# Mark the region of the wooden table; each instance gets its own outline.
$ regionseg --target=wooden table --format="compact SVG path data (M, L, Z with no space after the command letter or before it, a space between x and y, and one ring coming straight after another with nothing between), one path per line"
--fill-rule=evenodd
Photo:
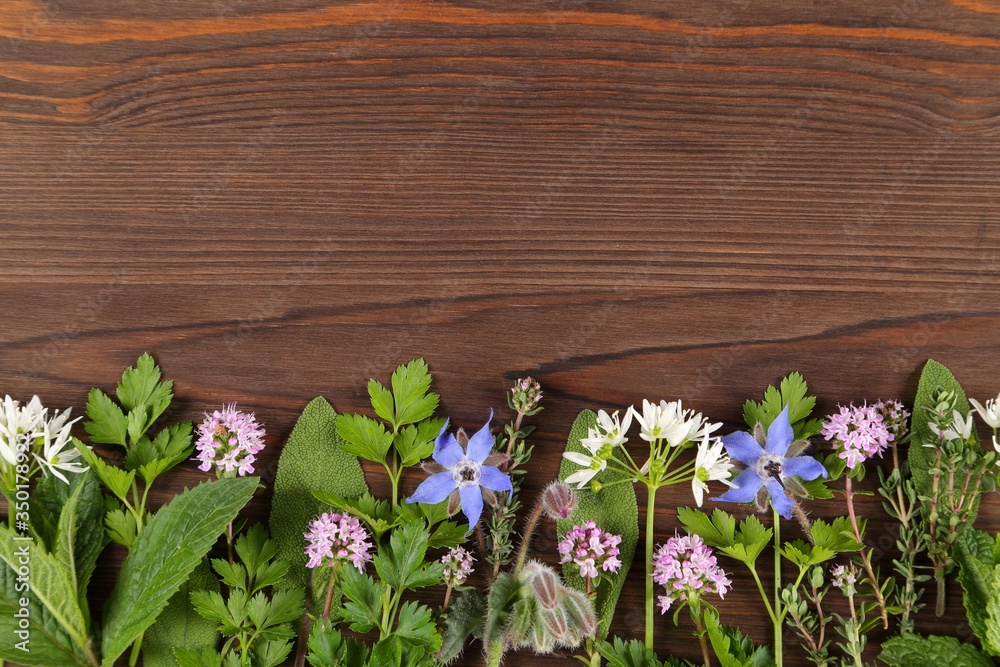
M971 395L984 399L1000 390L1000 274L1000 6L989 0L859 2L527 2L176 0L169 2L4 0L0 19L0 392L82 410L89 387L112 388L122 369L148 349L176 382L181 420L232 400L256 411L269 429L264 479L272 480L280 446L305 402L321 393L342 411L365 410L365 381L416 355L428 359L446 413L459 425L478 426L492 406L507 418L503 394L517 376L532 375L544 383L546 409L538 418L530 494L554 477L570 423L579 410L676 397L736 429L742 402L794 369L806 375L824 413L840 402L914 395L919 367L929 356L950 365ZM767 641L767 626L747 577L733 567L738 588L720 606L724 619ZM922 612L921 630L968 637L955 584L944 621ZM615 630L641 635L641 576L627 586ZM690 503L690 490L679 486L662 496L655 526L664 539L678 527L673 507ZM697 644L665 619L658 629L659 647L694 659ZM892 530L874 502L865 508L872 543L891 542ZM173 493L203 477L186 463L166 483ZM1000 529L997 500L983 507L981 526ZM559 661L519 654L509 664L548 665ZM248 515L264 517L270 497L260 492ZM844 513L833 501L814 507L816 517ZM108 573L95 586L95 599L107 594Z

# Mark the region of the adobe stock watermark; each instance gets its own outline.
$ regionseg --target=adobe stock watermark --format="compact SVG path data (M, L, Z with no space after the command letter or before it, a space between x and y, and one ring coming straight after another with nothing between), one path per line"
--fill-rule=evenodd
M29 532L30 497L28 484L29 462L29 442L18 442L16 453L16 483L11 505L7 511L13 514L16 531L13 540L16 544L14 554L15 562L9 563L15 574L15 592L18 596L13 614L14 647L26 653L30 653L31 632L30 583L32 538Z

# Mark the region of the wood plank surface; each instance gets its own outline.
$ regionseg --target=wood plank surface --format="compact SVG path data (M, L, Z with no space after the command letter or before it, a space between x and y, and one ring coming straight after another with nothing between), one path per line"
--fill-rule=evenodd
M839 402L914 396L919 367L929 356L949 365L972 396L986 398L1000 390L1000 227L1000 5L993 0L779 1L729 3L574 0L484 1L178 0L160 4L124 0L3 0L0 14L0 392L81 410L90 386L112 387L123 368L148 349L176 382L178 405L170 418L191 419L231 400L257 412L269 430L262 474L272 481L280 446L307 400L323 394L341 411L365 410L367 377L385 378L396 364L423 355L434 372L444 411L458 425L477 426L492 406L505 418L503 391L528 373L544 383L546 409L536 420L536 456L525 489L532 495L554 476L570 425L578 410L678 398L736 429L742 402L792 370L802 371L827 412ZM720 605L723 619L768 642L767 619L744 572L732 567L737 589ZM920 630L969 638L957 585L951 585L947 618L921 613ZM641 636L642 576L631 576L613 631ZM893 527L872 501L863 509L881 567L891 568ZM690 490L680 487L661 494L655 525L662 539L678 528L674 507L691 503ZM691 627L657 627L658 649L694 659ZM170 475L156 502L203 477L187 463ZM95 588L95 602L106 596L117 553L111 550ZM981 527L1000 530L1000 502L984 502ZM567 664L564 659L517 654L509 665ZM270 495L262 491L247 516L265 517ZM844 513L832 500L811 508L816 517ZM535 545L552 558L554 528ZM789 664L808 664L793 647Z

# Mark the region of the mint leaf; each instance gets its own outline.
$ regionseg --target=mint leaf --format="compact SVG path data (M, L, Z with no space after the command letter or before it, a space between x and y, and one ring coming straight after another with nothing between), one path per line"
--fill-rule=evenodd
M393 437L382 424L371 418L363 415L353 414L351 415L339 415L337 419L337 433L346 442L342 446L343 451L379 463L385 463L387 455L392 444Z
M990 620L989 610L994 593L994 569L995 565L993 549L994 541L987 532L971 528L961 534L955 544L955 558L959 565L958 579L963 589L963 600L970 628L983 644L983 649L997 656L1000 643L994 643L988 636L988 627Z
M589 489L576 489L577 506L569 518L557 521L558 536L562 537L575 525L581 524L593 519L602 529L623 536L619 547L622 566L618 572L603 579L597 590L595 606L599 621L597 638L606 637L623 587L634 556L639 534L638 519L638 507L634 487L630 482L604 488L596 495ZM588 452L580 443L582 438L587 436L589 428L596 426L597 418L594 412L586 410L579 414L574 422L568 437L566 451L584 453ZM564 566L563 577L567 585L578 590L585 590L585 581L569 572L569 566ZM562 482L572 473L579 469L578 465L563 459L560 466L558 478ZM622 478L622 474L609 467L597 477L601 482L613 482Z
M213 576L207 560L202 560L189 577L170 599L166 607L144 634L142 646L143 667L176 667L174 647L181 648L199 653L206 649L214 649L219 640L218 624L205 618L196 612L190 600L191 593L197 591L219 591L219 581Z
M393 372L391 380L392 392L395 403L395 415L392 421L395 427L418 422L432 416L439 402L439 395L429 392L432 379L427 366L423 359L415 359L406 364L400 366Z
M106 607L102 647L105 666L111 665L154 620L213 545L218 537L252 497L259 481L256 477L220 479L203 483L178 495L155 514L139 535L124 562Z
M314 491L334 494L343 498L355 498L368 492L368 488L358 458L343 451L344 440L337 433L337 414L325 399L317 397L305 407L281 452L275 482L269 523L271 534L277 545L277 557L289 563L288 574L281 586L308 586L310 578L306 565L304 534L310 521L322 511L324 505L312 495Z
M923 636L912 634L908 634L891 638L882 644L879 659L892 667L926 667L930 665L947 665L951 667L994 667L993 660L972 644L961 642L954 637L932 636Z
M88 419L84 424L85 429L95 443L106 444L114 444L127 447L126 432L127 434L128 421L121 408L99 389L94 388L89 392L86 412Z

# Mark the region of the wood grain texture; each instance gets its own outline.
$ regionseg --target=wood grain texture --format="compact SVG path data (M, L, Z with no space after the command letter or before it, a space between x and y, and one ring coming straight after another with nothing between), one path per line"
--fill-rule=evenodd
M0 8L0 365L0 391L82 409L90 386L112 387L123 368L148 349L175 381L179 400L171 418L192 419L225 400L256 410L269 429L263 476L272 481L280 447L306 401L322 393L341 411L365 410L365 380L417 355L431 363L445 412L458 424L477 426L516 376L532 374L545 386L547 410L538 416L532 495L554 475L573 416L584 407L622 407L648 398L679 398L735 429L742 402L792 370L803 371L827 412L840 402L914 395L919 367L930 356L951 366L972 397L996 394L1000 321L1000 6L990 0L687 2L540 0L504 5L480 1L178 0L164 4L122 0L6 0ZM767 642L767 625L743 572L733 569L737 587L720 607L724 618ZM614 631L641 635L641 576L631 577ZM921 614L921 630L970 637L953 584L946 619ZM892 530L875 502L864 508L883 568L891 567ZM657 628L659 648L695 659L689 628L664 621ZM688 490L661 492L656 533L665 538L677 527L674 507L691 503ZM192 464L170 475L156 502L202 477ZM1000 503L985 502L980 525L1000 530ZM105 597L117 552L110 551L94 599ZM511 665L569 664L558 659L518 654ZM264 491L247 515L265 517L269 498ZM833 502L814 507L817 517L842 513ZM536 546L552 555L551 527Z

